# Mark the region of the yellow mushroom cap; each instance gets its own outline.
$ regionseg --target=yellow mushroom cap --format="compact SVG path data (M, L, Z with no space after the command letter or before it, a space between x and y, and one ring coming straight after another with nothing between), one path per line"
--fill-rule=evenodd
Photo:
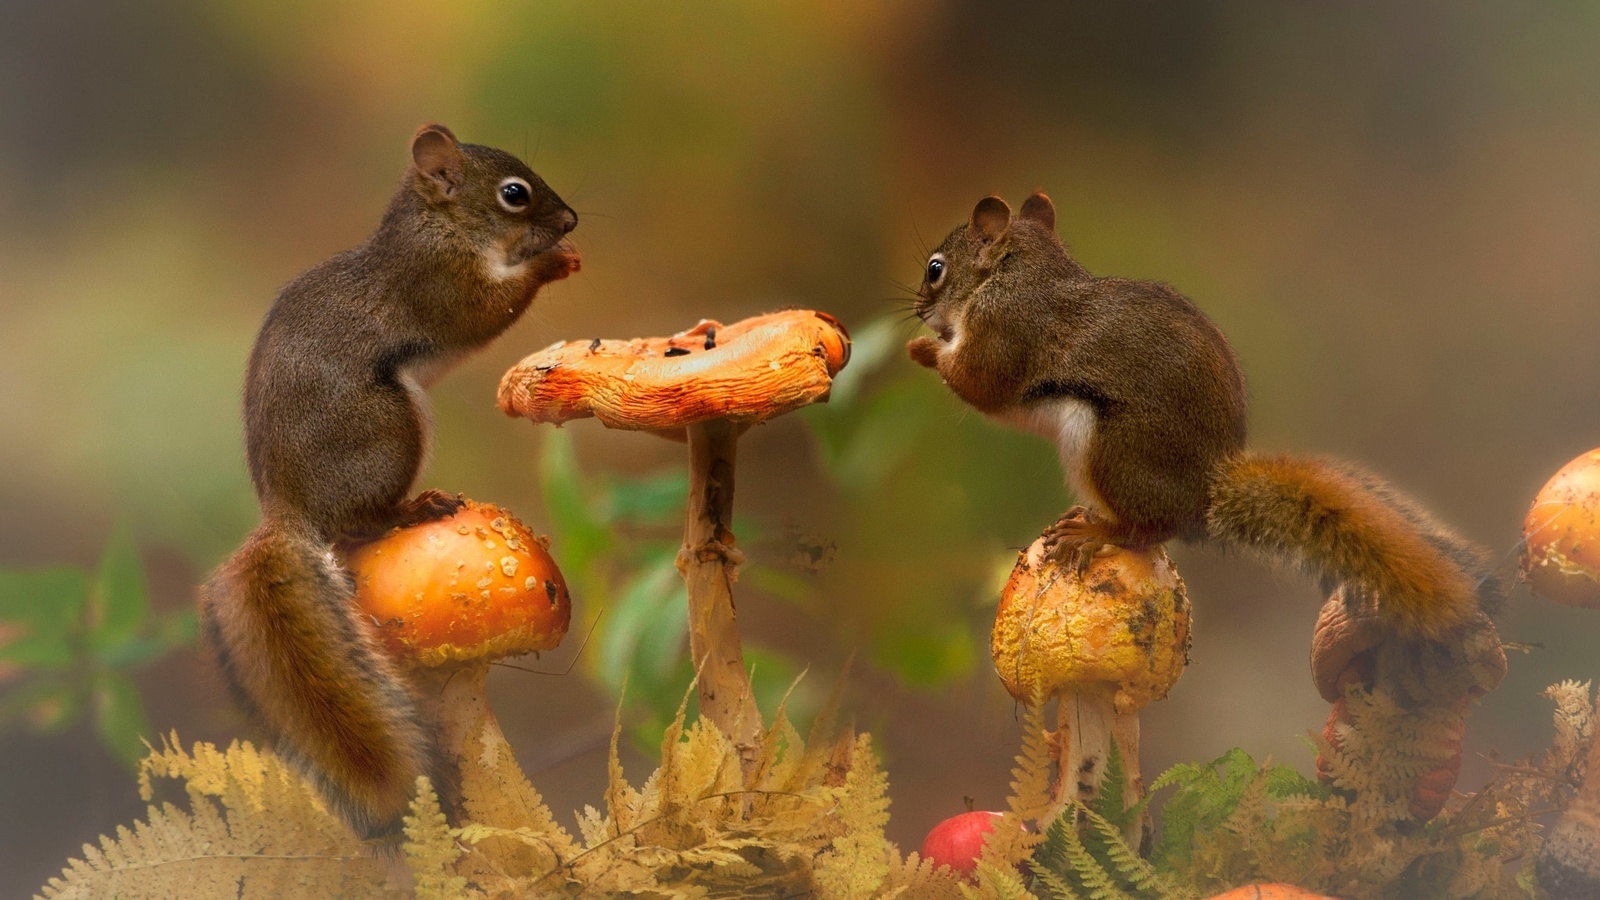
M465 506L449 517L394 531L351 552L345 563L356 579L356 602L376 626L381 641L396 659L425 667L488 660L556 647L567 633L572 606L565 582L545 543L504 509L467 500Z
M1020 700L1030 700L1036 689L1045 697L1070 687L1102 686L1115 689L1114 704L1117 713L1129 713L1165 696L1186 667L1190 638L1190 608L1182 579L1163 549L1123 550L1093 560L1081 578L1072 566L1060 564L1045 556L1043 536L1022 553L1003 591L990 641L996 669L1009 692Z

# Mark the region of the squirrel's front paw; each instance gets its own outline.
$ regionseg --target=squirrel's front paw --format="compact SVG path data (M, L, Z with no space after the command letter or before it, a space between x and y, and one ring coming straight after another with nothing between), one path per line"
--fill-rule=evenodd
M941 346L941 342L932 337L920 336L910 340L906 346L908 354L913 361L925 367L936 369Z
M1106 522L1090 508L1079 505L1071 508L1045 531L1043 548L1048 558L1073 568L1081 575L1094 558L1110 555L1120 549L1113 541Z

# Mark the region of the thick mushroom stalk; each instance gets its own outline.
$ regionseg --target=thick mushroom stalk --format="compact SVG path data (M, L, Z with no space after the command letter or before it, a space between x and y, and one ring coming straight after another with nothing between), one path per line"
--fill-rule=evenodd
M1084 571L1050 558L1042 537L1022 553L1002 593L990 644L997 671L1009 692L1020 701L1057 697L1057 728L1051 739L1057 762L1052 818L1071 802L1086 803L1097 796L1107 773L1111 748L1115 745L1129 783L1124 802L1132 806L1142 795L1138 711L1152 701L1164 698L1185 669L1189 644L1190 607L1182 580L1163 549L1122 550L1092 559ZM1137 825L1128 836L1138 845Z
M479 782L505 777L498 762L477 759L483 747L504 747L504 739L484 691L489 664L503 657L551 649L559 645L570 623L571 605L565 581L546 549L546 542L505 511L491 505L469 502L449 517L401 529L351 551L346 562L356 581L356 602L372 620L379 642L415 683L439 726L439 743L461 783L437 785L440 795L451 800L503 793L498 787Z
M561 342L528 357L506 373L500 385L499 404L507 414L557 424L591 415L610 428L649 431L688 442L690 462L690 483L684 543L677 562L688 589L691 658L697 673L701 712L732 739L747 767L754 762L763 725L742 654L732 590L741 558L731 527L737 438L747 427L828 397L833 377L849 360L849 337L841 323L824 313L792 309L725 325L708 320L669 338Z

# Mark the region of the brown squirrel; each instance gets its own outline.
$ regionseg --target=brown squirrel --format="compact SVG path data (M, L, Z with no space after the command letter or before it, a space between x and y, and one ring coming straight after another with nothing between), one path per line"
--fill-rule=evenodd
M433 727L411 690L380 651L352 601L353 582L332 555L333 546L453 513L460 500L431 490L407 499L427 453L430 422L424 387L515 323L541 286L578 270L581 257L563 237L577 225L577 215L527 165L506 151L459 142L443 125L427 125L414 135L411 164L376 231L367 241L306 271L282 289L266 318L249 359L243 401L248 464L262 513L261 524L200 590L203 631L238 702L263 728L277 750L305 771L332 807L364 838L396 839L419 775L429 776L448 805L455 795L455 775L442 760Z
M1055 233L1055 208L1045 193L1034 193L1014 217L1003 199L990 195L976 205L967 224L954 229L929 258L914 310L938 337L915 337L906 347L914 362L937 370L954 393L985 414L1057 441L1067 481L1080 502L1047 531L1047 545L1057 558L1082 565L1103 548L1152 546L1174 538L1218 543L1297 563L1322 578L1325 589L1341 583L1356 602L1372 602L1398 634L1435 639L1497 602L1499 588L1482 549L1464 540L1375 476L1342 462L1247 453L1244 378L1221 331L1185 297L1163 282L1093 276L1071 257Z

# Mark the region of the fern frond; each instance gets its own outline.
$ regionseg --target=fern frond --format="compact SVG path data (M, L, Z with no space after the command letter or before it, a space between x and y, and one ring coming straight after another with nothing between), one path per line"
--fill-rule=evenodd
M454 900L467 895L465 878L454 873L454 864L461 855L431 784L426 775L417 779L417 793L411 804L411 813L405 819L406 842L404 848L405 860L415 882L415 894L418 900Z
M870 735L863 733L857 737L850 768L838 797L838 804L835 814L844 833L832 840L830 848L818 857L815 867L815 877L822 896L835 900L864 900L873 896L888 878L891 861L890 847L884 835L884 828L888 821L887 779L878 766L871 745Z
M980 895L987 900L1037 900L1036 896L1025 885L1016 868L996 866L980 858L975 867Z
M276 898L311 895L359 898L379 896L385 881L382 870L345 826L328 813L306 785L277 759L239 742L224 751L203 743L186 752L173 734L140 765L140 791L147 801L155 797L157 777L183 780L189 809L166 803L148 806L145 820L101 838L98 847L85 845L83 858L75 861L40 890L43 898L123 898L127 900L205 897Z

